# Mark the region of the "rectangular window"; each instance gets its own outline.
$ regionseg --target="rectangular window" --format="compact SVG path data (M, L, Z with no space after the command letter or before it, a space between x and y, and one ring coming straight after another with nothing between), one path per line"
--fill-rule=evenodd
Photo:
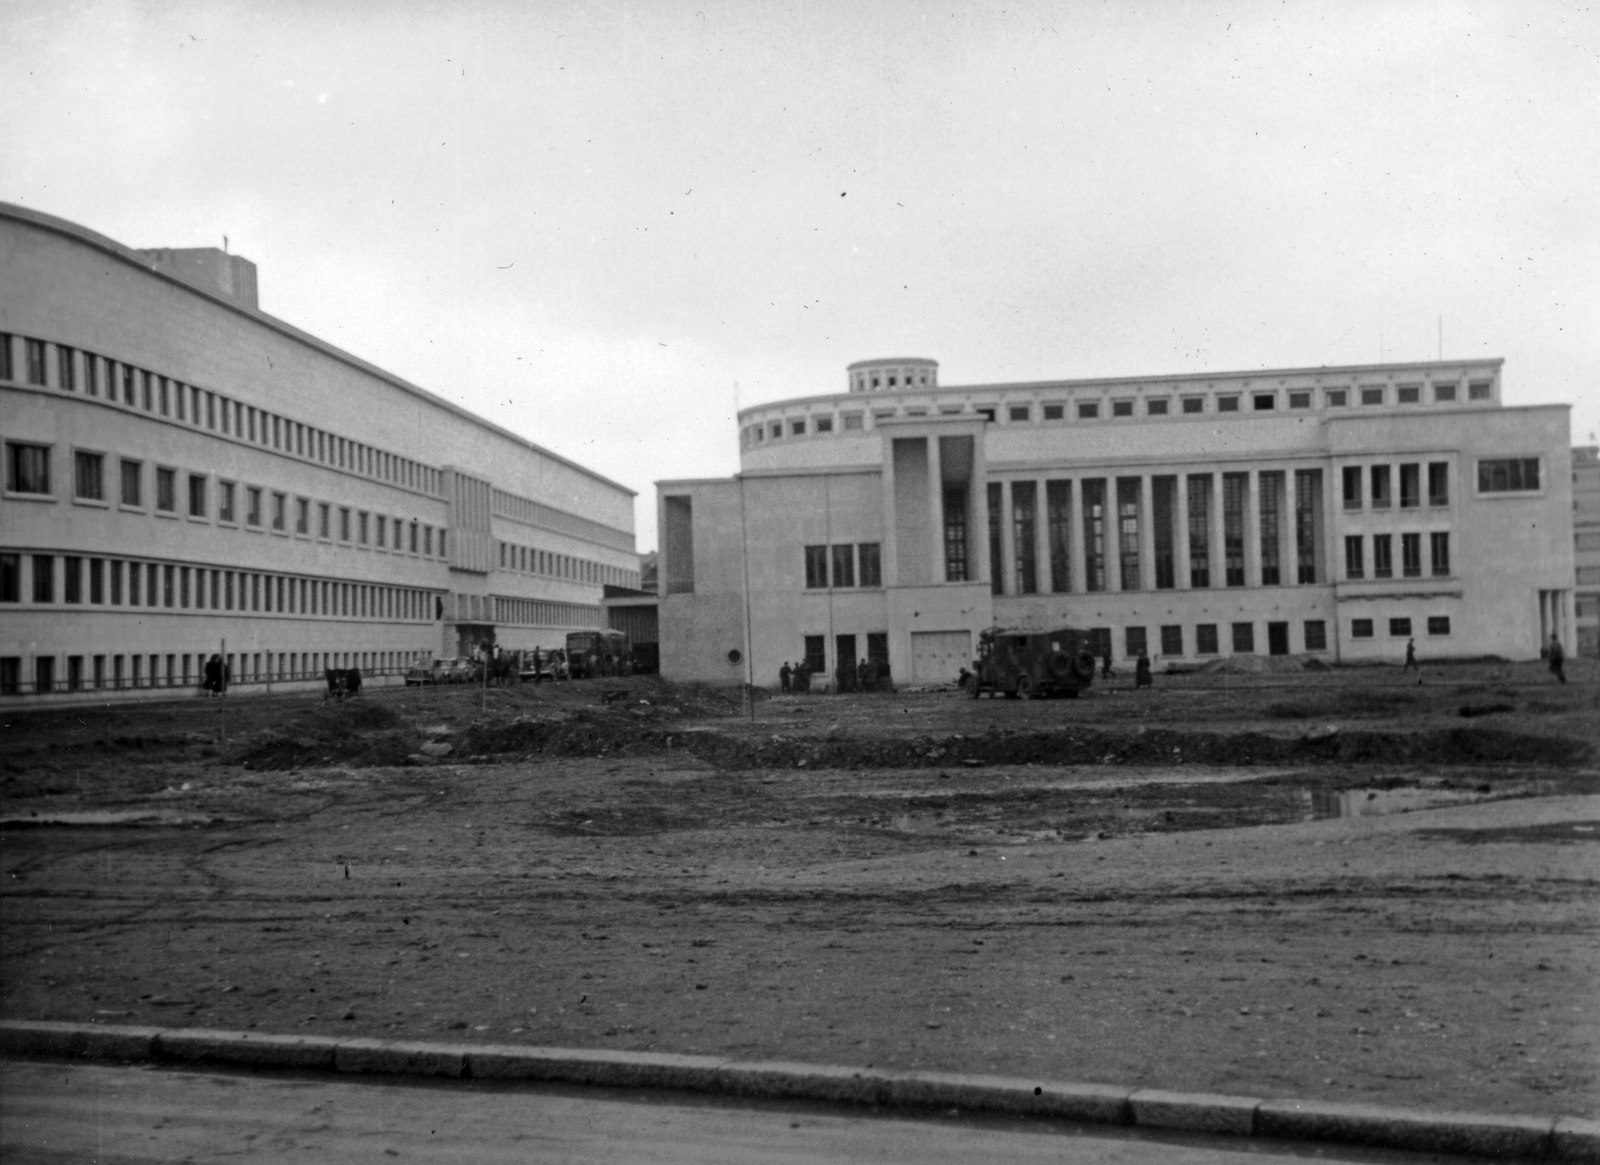
M92 353L83 352L83 382L85 394L98 397L100 388L99 365L99 358Z
M318 503L319 519L318 536L323 539L331 539L331 506L327 503Z
M235 487L233 483L225 482L219 482L218 491L218 520L225 522L233 522L235 518Z
M1451 572L1449 540L1450 536L1448 532L1431 532L1430 540L1431 574L1436 577L1448 577Z
M174 607L176 598L175 591L175 584L176 568L170 564L162 567L162 577L163 593L162 605L168 608Z
M186 404L188 396L188 391L184 385L178 382L172 382L174 395L175 411L177 419L186 421Z
M413 554L418 553L419 539L419 523L415 521L410 523L409 540L409 552ZM689 546L692 555L692 540ZM687 503L687 499L683 500Z
M805 585L807 589L825 589L827 585L827 547L823 545L806 545L804 551L806 580Z
M1258 474L1258 497L1261 586L1281 585L1281 562L1280 547L1282 503L1285 483L1283 471L1265 471Z
M1451 622L1449 616L1429 616L1426 623L1428 636L1447 636L1451 634Z
M262 523L262 489L255 487L247 487L246 492L246 519L248 526L259 527Z
M1236 622L1231 625L1232 637L1232 649L1235 654L1248 654L1254 652L1254 624L1250 622Z
M1311 391L1290 391L1288 401L1290 409L1309 409L1311 405Z
M1030 406L1023 405L1021 406L1010 406L1008 410L1008 419L1013 422L1028 422L1031 418L1031 411Z
M1045 404L1043 407L1043 418L1048 421L1051 420L1062 420L1064 417L1064 406L1060 404Z
M1449 462L1429 462L1428 467L1428 487L1429 505L1440 507L1449 505Z
M339 540L343 542L351 541L351 525L352 510L347 507L339 507Z
M295 533L305 535L309 533L309 520L310 504L309 499L297 498L295 510Z
M1141 588L1140 561L1141 519L1141 479L1136 477L1123 477L1116 480L1117 501L1118 549L1121 587L1125 591L1135 591Z
M1252 395L1252 406L1254 411L1271 411L1275 409L1276 397L1274 393L1257 393Z
M1390 508L1392 500L1390 467L1386 465L1377 465L1370 468L1371 505L1374 510Z
M206 490L206 478L201 475L191 474L188 479L189 495L189 516L197 518L204 518L207 513Z
M1433 386L1435 401L1440 403L1457 401L1457 383L1437 383Z
M843 429L847 431L859 430L863 430L863 418L862 414L856 413L848 413L842 415Z
M21 601L21 556L15 553L2 553L0 557L0 602L16 603Z
M1072 589L1071 554L1071 481L1057 480L1046 482L1047 517L1052 591L1056 593L1070 593Z
M1106 518L1105 507L1106 479L1086 479L1081 482L1080 491L1082 496L1083 522L1085 545L1085 591L1102 593L1106 588Z
M1397 387L1397 403L1404 404L1414 404L1420 402L1420 385L1402 385Z
M1478 465L1478 489L1480 493L1535 491L1540 490L1540 468L1538 458L1479 460Z
M1324 398L1326 407L1343 407L1347 405L1348 393L1346 389L1330 389L1325 391Z
M1346 535L1345 540L1345 570L1346 578L1352 580L1358 580L1365 578L1364 557L1364 540L1362 535Z
M424 537L424 555L428 557L433 557L433 528L429 525L424 525L423 529ZM441 528L440 533L441 555L443 552L444 532Z
M1323 531L1322 520L1322 469L1295 471L1295 525L1297 580L1302 585L1318 583L1321 579L1321 566Z
M387 517L383 515L375 515L374 545L380 548L385 548L387 544ZM521 548L513 548L513 568L516 568L519 554L525 558L525 551Z
M32 385L43 387L46 383L45 360L45 345L42 340L32 339L24 339L27 382Z
M123 563L118 560L108 560L107 567L109 579L109 596L111 605L120 605L123 600Z
M1223 498L1225 585L1229 587L1241 587L1245 585L1244 549L1245 545L1245 499L1248 477L1248 473L1224 473L1223 478Z
M1219 412L1225 413L1238 412L1240 408L1240 398L1236 395L1223 395L1217 397L1217 407Z
M1011 486L1015 594L1037 594L1036 530L1037 512L1037 490L1034 482L1016 481Z
M946 484L942 489L943 512L943 540L945 560L945 580L952 582L968 581L969 541L967 509L968 503L968 487L964 484Z
M1399 466L1400 494L1400 509L1417 508L1421 505L1421 465L1414 463Z
M103 604L105 600L104 577L104 560L97 558L90 558L88 567L89 585L89 600L91 604Z
M159 411L163 416L170 415L170 392L168 379L164 377L158 377L158 405Z
M882 586L880 543L862 543L857 546L860 581L860 586L875 588Z
M1342 481L1343 509L1348 510L1360 510L1362 506L1362 469L1358 466L1347 466L1342 469Z
M46 495L50 493L49 455L50 449L46 446L13 442L6 442L6 490L15 493Z
M1181 406L1183 414L1199 414L1203 412L1204 408L1204 398L1200 396L1190 396L1182 398Z
M809 671L815 674L826 674L825 645L826 637L822 635L806 635L804 639L804 662Z
M1360 403L1364 406L1381 406L1384 402L1384 389L1380 387L1363 387L1360 391Z
M1099 415L1099 406L1098 402L1086 402L1078 403L1077 414L1080 419L1096 419Z
M1210 584L1211 501L1212 479L1211 474L1196 474L1188 476L1188 513L1190 586L1196 588L1208 588Z
M153 374L147 371L142 371L140 375L142 391L142 406L145 412L153 411L154 406L152 389L153 385Z
M174 513L176 509L176 470L158 467L155 473L156 495L156 509L161 512Z
M1474 381L1469 383L1468 399L1472 401L1486 401L1491 399L1491 381Z
M1401 535L1402 549L1402 569L1403 577L1420 577L1422 573L1421 562L1421 535L1417 533L1406 533Z
M76 379L74 373L73 348L57 345L58 367L58 387L63 391L76 392Z
M75 556L67 556L63 558L64 574L64 599L66 603L77 604L83 602L82 587L82 558Z
M988 481L986 489L986 501L988 524L990 583L992 594L1001 594L1004 590L1005 573L1002 546L1002 484L996 481Z
M1181 625L1163 625L1160 629L1160 636L1161 654L1165 656L1180 656L1184 655L1183 640L1183 630Z
M1118 417L1123 417L1132 416L1134 411L1134 402L1131 400L1118 400L1113 402L1112 411L1112 415Z
M1412 635L1412 623L1409 617L1395 617L1389 619L1389 636L1394 637L1406 637Z
M33 577L33 602L38 603L54 603L54 557L50 555L32 555Z
M1125 628L1125 646L1127 658L1135 658L1148 653L1147 628L1141 626L1137 627L1130 626Z
M1151 516L1154 556L1154 582L1157 589L1175 589L1175 533L1174 526L1177 490L1177 476L1159 475L1151 478L1152 512Z
M791 420L790 426L792 435L797 436L804 435L807 430L807 425L804 419Z
M832 571L832 585L836 588L855 587L854 554L853 544L838 544L831 547Z
M1219 629L1217 624L1207 624L1196 625L1196 652L1200 655L1215 655L1219 653Z
M1326 625L1324 620L1307 620L1304 624L1304 630L1305 650L1310 651L1323 651L1327 649L1326 636Z
M1373 577L1377 579L1384 579L1393 577L1392 565L1392 535L1386 534L1373 535L1374 565Z
M281 532L285 530L286 522L287 498L286 494L274 492L272 496L272 529Z
M75 481L75 495L78 499L104 501L104 458L102 454L79 451L74 453Z
M1155 398L1147 401L1147 415L1156 416L1163 416L1168 415L1169 409L1169 401L1165 398Z
M365 545L369 543L369 515L367 511L362 511L357 514L358 524L358 539L360 544Z

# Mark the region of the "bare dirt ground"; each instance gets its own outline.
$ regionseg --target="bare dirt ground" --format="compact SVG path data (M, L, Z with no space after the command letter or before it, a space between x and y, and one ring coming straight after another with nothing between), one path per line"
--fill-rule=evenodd
M1564 688L1536 667L1484 664L1430 669L1421 687L1394 668L1161 676L1154 692L1133 693L1121 677L1075 701L968 700L954 691L761 699L750 718L737 694L629 680L627 698L602 706L600 685L377 691L341 707L298 695L7 714L0 742L0 1015L21 1017L685 1051L1496 1111L1600 1114L1600 675L1580 666Z

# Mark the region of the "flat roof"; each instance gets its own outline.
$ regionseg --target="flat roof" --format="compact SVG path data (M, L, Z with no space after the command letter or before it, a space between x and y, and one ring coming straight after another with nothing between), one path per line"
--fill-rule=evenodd
M0 200L0 216L48 230L96 248L120 260L249 319L418 398L521 445L634 498L639 494L634 490L402 378L271 315L172 275L138 252L96 232L61 218Z

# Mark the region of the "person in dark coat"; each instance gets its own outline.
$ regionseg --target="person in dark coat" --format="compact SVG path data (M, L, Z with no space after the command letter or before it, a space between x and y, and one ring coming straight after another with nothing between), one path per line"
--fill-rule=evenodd
M1567 682L1564 672L1564 650L1557 635L1552 634L1548 652L1548 662L1550 670L1563 685Z
M779 677L781 692L785 694L791 693L792 689L792 672L788 662L785 660L779 670Z
M841 693L855 690L855 669L847 659L839 662L836 668L836 691Z
M872 685L869 676L869 664L864 658L857 662L856 675L859 691L872 691Z
M221 694L221 673L222 667L220 656L215 654L206 661L204 668L204 688L209 699Z
M1136 689L1152 686L1153 682L1150 661L1146 653L1142 652L1137 656L1135 673Z

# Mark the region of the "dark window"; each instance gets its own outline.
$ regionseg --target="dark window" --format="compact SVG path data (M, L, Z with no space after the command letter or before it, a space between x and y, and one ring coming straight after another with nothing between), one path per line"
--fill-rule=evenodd
M839 544L831 546L832 585L836 588L847 588L855 586L854 556L854 548L852 544Z
M1232 651L1237 654L1250 653L1254 652L1254 624L1249 622L1236 622L1231 625L1232 635Z
M1362 469L1358 466L1347 466L1342 469L1342 480L1343 508L1347 510L1358 510L1362 508Z
M110 604L119 605L123 602L123 563L118 560L109 560L107 566L110 584Z
M9 380L13 379L12 356L11 346L13 338L10 334L0 332L0 379Z
M235 519L235 484L226 482L219 482L218 495L218 517L220 521L232 523Z
M43 341L35 339L25 339L25 356L27 383L38 386L44 386L46 382L45 367L45 346Z
M1082 498L1086 574L1085 591L1102 593L1106 588L1106 522L1105 505L1106 483L1104 479L1086 479L1079 484Z
M1217 624L1198 624L1196 628L1196 652L1200 655L1214 655L1219 653L1219 630Z
M1203 412L1204 406L1204 398L1197 396L1191 396L1182 398L1182 411L1186 414L1198 414Z
M35 661L35 693L47 693L54 690L54 656L38 656Z
M156 480L156 510L164 512L174 512L176 507L175 495L176 487L176 472L168 468L157 468L155 476Z
M58 345L57 349L58 363L58 388L67 391L76 391L76 379L74 373L73 348Z
M272 496L272 528L277 531L285 531L287 499L285 494L275 492ZM380 546L382 543L382 519L380 519Z
M991 480L986 486L986 503L989 528L989 561L991 576L991 594L1001 594L1004 590L1004 569L1002 549L1002 531L1000 526L1002 505L1002 484Z
M1397 402L1402 404L1411 403L1420 403L1420 385L1402 385L1397 388Z
M1189 475L1188 484L1189 569L1191 588L1206 588L1210 586L1210 536L1212 475Z
M37 603L54 603L54 557L50 555L32 555L33 577L33 601Z
M1261 586L1274 586L1281 584L1281 558L1280 549L1282 505L1285 479L1283 471L1267 471L1258 474L1258 498Z
M1244 550L1245 512L1245 495L1248 473L1224 473L1223 478L1223 504L1225 571L1225 582L1228 587L1245 586Z
M1181 625L1163 625L1160 629L1160 636L1161 654L1167 656L1180 656L1184 654L1183 643L1183 631Z
M369 543L369 516L368 512L363 511L358 514L358 540L363 546Z
M1135 476L1116 479L1117 501L1117 531L1121 588L1125 591L1140 590L1141 582L1140 566L1141 480Z
M1469 382L1469 400L1491 400L1491 382L1485 381Z
M1430 462L1428 466L1428 493L1430 506L1447 506L1449 502L1449 466L1447 462Z
M351 509L347 507L339 507L339 540L348 543L351 539Z
M968 550L967 485L944 485L943 490L943 521L946 582L966 581L968 576Z
M1046 482L1047 519L1052 593L1070 593L1072 586L1070 558L1071 538L1071 481L1059 480Z
M1177 477L1169 475L1159 475L1151 478L1152 508L1152 529L1154 548L1154 581L1157 589L1173 589L1175 585L1175 542L1174 519L1176 507Z
M1276 399L1275 394L1269 393L1259 394L1252 395L1252 406L1255 411L1270 411L1275 409Z
M1031 410L1029 406L1024 405L1022 406L1010 406L1008 410L1008 420L1015 422L1028 422L1031 418Z
M1520 459L1481 460L1478 464L1478 488L1481 493L1524 491L1537 491L1540 487L1539 462L1537 458Z
M815 674L824 674L826 670L825 649L825 635L806 635L804 639L804 661L808 669Z
M1328 407L1342 407L1346 405L1348 397L1347 390L1341 389L1331 389L1325 391L1325 405Z
M1392 535L1387 534L1373 535L1374 578L1393 578L1392 547Z
M1227 395L1217 397L1217 406L1219 412L1235 412L1239 411L1240 405L1240 398L1235 395Z
M1077 414L1080 419L1093 419L1099 417L1099 407L1098 402L1080 402L1078 405Z
M91 353L83 352L83 384L85 392L92 396L98 396L100 384L99 369L99 358Z
M1311 405L1311 393L1307 391L1294 391L1289 393L1288 401L1290 409L1309 409Z
M1346 535L1345 540L1345 571L1347 579L1361 579L1365 577L1363 544L1364 540L1362 535Z
M1295 471L1295 524L1297 580L1301 584L1314 584L1320 581L1322 550L1322 471L1318 469Z
M823 545L808 545L804 547L806 579L806 589L822 589L827 587L827 547Z
M0 694L9 695L16 695L20 693L21 657L2 657L0 661ZM9 369L5 373L9 379ZM0 337L5 339L9 337Z
M885 678L889 676L889 659L888 636L886 632L867 633L867 659L878 666L880 676Z
M330 526L331 520L331 506L326 503L319 503L319 538L328 539L332 536Z
M104 579L104 560L97 558L91 558L88 565L89 583L89 601L93 604L101 604L105 602Z
M1310 651L1321 651L1326 650L1326 623L1322 620L1307 620L1304 624L1304 630L1305 650Z
M1390 508L1392 500L1390 467L1386 465L1371 466L1370 473L1371 495L1371 505L1374 510Z
M310 503L308 499L302 498L296 498L296 505L295 532L302 535L309 534L309 519ZM416 530L413 525L413 535ZM416 547L412 546L413 552Z
M206 495L206 480L204 476L191 474L188 479L189 491L189 516L200 518L205 517L207 512Z
M1427 621L1427 633L1431 636L1446 636L1451 634L1451 622L1449 616L1428 616Z
M1420 577L1422 573L1421 560L1421 537L1419 533L1407 533L1401 535L1402 551L1402 571L1403 577Z
M1397 617L1389 619L1389 635L1393 637L1412 636L1412 622L1410 618L1404 617Z
M814 425L816 433L831 433L834 427L833 418L830 416L821 416L814 419Z
M1119 400L1113 402L1113 416L1121 417L1132 416L1134 409L1134 402L1131 400Z
M13 553L0 554L0 602L21 602L21 584L20 580L21 564L20 555Z
M1168 415L1169 409L1169 403L1167 399L1162 398L1147 400L1147 414L1154 416L1163 416Z
M862 543L857 546L860 581L862 587L882 587L881 552L880 543Z
M6 490L17 493L50 494L49 465L49 447L15 442L6 442Z
M1377 406L1384 404L1384 389L1380 387L1365 387L1360 390L1360 401L1363 406Z
M1126 655L1131 659L1147 653L1148 646L1146 627L1125 627L1125 641Z
M1450 537L1449 532L1431 532L1430 539L1431 573L1438 577L1448 576L1451 572L1449 541Z
M1434 384L1434 397L1437 402L1454 402L1457 398L1457 384L1452 383L1448 384Z
M76 604L83 602L82 585L82 558L75 556L65 556L63 560L64 572L64 602Z
M1063 419L1064 411L1064 406L1060 404L1047 404L1043 406L1043 416L1045 420L1059 420Z
M1035 482L1012 482L1012 520L1016 594L1037 594L1036 528L1037 502Z
M262 523L262 490L255 487L246 487L246 521L248 525L259 527Z
M1402 509L1419 507L1421 503L1421 467L1418 463L1401 464L1399 469L1400 489L1400 505Z
M87 500L104 500L104 455L80 451L74 453L75 479L75 497Z

